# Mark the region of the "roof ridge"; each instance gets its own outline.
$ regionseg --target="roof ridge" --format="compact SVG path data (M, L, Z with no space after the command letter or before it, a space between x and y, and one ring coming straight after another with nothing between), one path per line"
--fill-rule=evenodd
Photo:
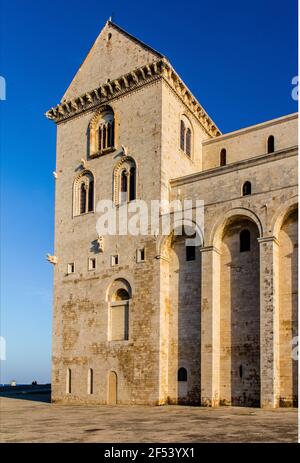
M135 42L141 46L145 49L150 51L155 54L159 57L161 58L165 58L167 57L156 50L128 32L109 19L106 24L113 27L114 28L124 35L131 39L131 40Z

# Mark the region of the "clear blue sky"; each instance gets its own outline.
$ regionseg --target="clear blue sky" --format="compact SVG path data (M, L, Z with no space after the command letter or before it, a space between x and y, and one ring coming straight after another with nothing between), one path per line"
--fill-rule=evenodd
M115 22L168 57L177 71L222 131L226 132L297 111L297 103L291 99L291 78L297 74L297 0L254 0L248 1L216 0L212 2L201 0L180 1L176 0L152 1L111 0L107 2L96 0L1 0L1 59L0 74L7 79L7 101L0 101L1 133L1 334L7 340L7 361L1 363L1 382L7 382L14 378L20 383L35 380L46 383L50 379L52 289L52 266L46 262L46 254L53 251L54 180L52 174L55 169L55 125L43 116L44 112L58 102L108 17L113 13Z

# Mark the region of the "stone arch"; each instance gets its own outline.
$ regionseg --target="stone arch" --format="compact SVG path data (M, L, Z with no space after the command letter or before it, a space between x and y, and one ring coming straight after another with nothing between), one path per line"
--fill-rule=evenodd
M298 209L298 198L299 197L295 196L286 201L283 205L281 205L279 212L277 210L276 212L273 216L270 223L270 231L275 238L278 239L279 233L283 223L285 219L289 214Z
M107 289L106 294L106 301L109 301L108 302L112 300L114 293L120 289L124 289L129 295L131 299L132 297L132 286L130 282L129 282L127 278L119 277L117 278L113 277L110 282Z
M255 214L237 208L228 212L216 226L212 238L212 243L218 248L220 263L219 287L220 291L220 403L228 405L251 406L258 406L260 402L260 268L258 239L263 230ZM240 241L241 233L246 230L250 239L249 246L242 249Z
M165 366L163 370L165 389L164 393L169 403L194 404L200 404L200 385L201 331L200 327L201 315L200 305L201 295L201 258L200 245L202 245L202 235L198 240L193 259L187 259L186 235L175 235L177 227L182 229L181 223L167 236L163 237L158 245L162 257L161 262L162 281L161 290L161 305L163 324L162 331L163 343L167 346L166 351ZM182 366L188 371L188 381L183 384L178 383L178 371ZM189 225L196 225L192 222L188 221Z
M73 217L87 212L94 212L95 203L95 179L93 174L90 169L84 169L75 179L73 183ZM84 213L82 210L83 203L82 192L82 186L84 186L85 192L85 196Z
M259 233L259 237L263 237L263 226L261 221L255 213L249 209L240 207L238 207L229 210L215 222L210 232L208 246L214 246L218 249L221 241L224 230L230 220L234 220L239 217L247 218L251 221L255 223L258 229Z
M137 187L137 168L135 160L130 156L126 155L121 158L114 168L113 175L113 200L115 205L119 205L126 202L136 199ZM122 198L122 176L125 172L125 182L126 188L124 192L124 198Z
M175 234L175 229L180 229L183 225L187 230L185 231L190 231L194 230L196 234L195 238L186 238L193 240L195 245L201 247L204 243L203 231L197 223L187 219L183 219L180 225L174 226L174 222L171 226L170 235L162 235L157 239L157 243L156 248L158 256L164 256L164 249L169 246L170 240Z
M276 250L278 262L277 261L276 272L278 274L279 326L279 402L281 406L297 406L298 402L298 371L297 358L294 351L297 346L298 326L298 209L297 204L290 200L282 212L278 215L274 225L274 234L277 240L278 246Z

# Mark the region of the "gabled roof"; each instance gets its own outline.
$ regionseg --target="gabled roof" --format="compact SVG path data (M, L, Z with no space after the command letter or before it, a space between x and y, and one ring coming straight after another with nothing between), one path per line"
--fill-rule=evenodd
M49 110L45 115L57 123L77 115L83 111L90 110L108 102L112 99L130 91L134 90L156 79L163 78L199 121L208 134L213 137L218 136L221 132L175 71L166 57L154 49L130 34L110 20L108 20L98 36L92 47L72 80L59 105Z
M127 73L140 66L152 63L160 59L164 59L163 55L130 34L120 27L109 20L105 24L76 73L66 91L61 101L69 100L91 90L101 83L115 79L121 75ZM108 39L112 34L112 40Z
M158 56L156 57L162 58L166 58L165 56L139 39L132 35L110 20L108 20L107 23L109 25L119 32L123 34L137 44L141 46L146 50L147 50Z

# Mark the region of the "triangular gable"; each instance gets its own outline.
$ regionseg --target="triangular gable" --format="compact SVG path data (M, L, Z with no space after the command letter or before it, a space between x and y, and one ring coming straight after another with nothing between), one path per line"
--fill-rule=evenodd
M164 56L128 33L112 22L108 21L95 42L76 74L61 101L69 100L79 96L95 88L109 80L113 80L131 71L140 66L151 63Z

